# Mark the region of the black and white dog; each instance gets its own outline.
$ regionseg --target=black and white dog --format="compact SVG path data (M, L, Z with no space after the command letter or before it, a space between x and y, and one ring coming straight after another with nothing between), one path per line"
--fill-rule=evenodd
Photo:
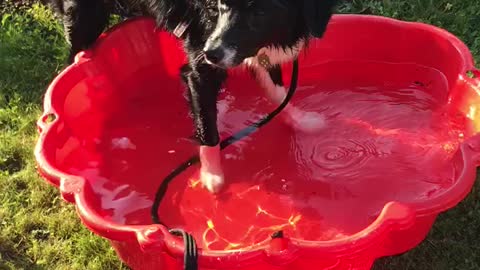
M275 103L280 103L287 93L282 83L280 64L294 59L305 46L310 38L321 37L325 31L335 6L338 0L50 0L63 17L66 36L71 45L70 63L78 52L91 46L107 25L110 13L118 7L127 8L130 14L153 17L161 27L181 38L189 61L181 70L182 78L188 89L188 95L196 131L196 136L200 142L201 180L204 186L211 192L218 192L224 183L219 146L219 134L217 128L217 95L227 76L227 69L243 64L251 68L261 85L266 89L269 96ZM319 115L305 113L289 105L287 114L292 123L301 129L321 127L324 121Z

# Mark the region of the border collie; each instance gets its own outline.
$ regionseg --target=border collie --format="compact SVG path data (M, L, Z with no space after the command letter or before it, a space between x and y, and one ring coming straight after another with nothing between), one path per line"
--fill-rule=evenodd
M280 104L287 93L283 85L280 64L295 59L311 38L319 38L324 34L334 8L338 0L49 0L63 18L66 37L71 45L69 60L71 63L78 52L91 46L106 27L111 12L120 7L126 8L131 15L153 17L158 25L183 40L185 51L188 57L188 63L181 68L181 76L188 89L188 95L196 131L196 138L200 141L201 181L210 192L218 192L224 183L224 176L222 171L217 124L217 96L221 87L227 76L227 69L246 64L252 71L273 102ZM302 129L317 128L323 125L321 116L301 111L291 106L287 106L287 116L291 123Z

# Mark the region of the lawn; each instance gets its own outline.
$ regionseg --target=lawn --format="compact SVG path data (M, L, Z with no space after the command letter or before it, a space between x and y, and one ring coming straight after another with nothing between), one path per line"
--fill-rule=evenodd
M62 28L47 9L40 5L12 8L9 2L0 0L0 209L0 270L9 269L103 269L127 269L116 257L108 242L92 234L80 224L73 207L61 200L56 189L48 185L37 175L32 152L37 135L35 122L41 111L42 95L51 79L64 67L66 48L63 38ZM379 260L373 269L380 270L480 270L480 187L478 183L468 198L454 209L440 216L429 236L418 248L404 255ZM352 0L342 5L339 12L371 13L413 21L428 22L445 28L457 35L470 47L476 58L480 61L480 0Z

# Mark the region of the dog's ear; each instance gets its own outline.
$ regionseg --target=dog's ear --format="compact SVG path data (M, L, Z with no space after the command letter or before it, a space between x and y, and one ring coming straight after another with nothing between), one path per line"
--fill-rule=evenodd
M303 14L305 23L310 35L314 37L321 37L324 33L331 17L338 0L303 0Z

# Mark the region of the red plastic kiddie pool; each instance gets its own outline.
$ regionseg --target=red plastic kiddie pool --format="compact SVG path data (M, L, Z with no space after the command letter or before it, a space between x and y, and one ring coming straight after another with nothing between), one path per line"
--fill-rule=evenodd
M314 134L302 133L276 119L251 136L223 150L223 161L227 182L226 190L216 197L204 190L198 182L198 166L191 167L172 182L159 210L160 217L170 227L181 227L194 236L199 246L199 269L370 269L376 258L402 253L414 247L424 239L439 213L453 207L465 197L472 187L480 155L479 120L480 83L469 51L460 40L443 30L427 25L371 16L339 15L334 17L324 38L311 43L308 52L300 57L299 85L293 103L305 110L321 113L327 118L327 128ZM38 123L40 135L35 152L41 174L59 188L64 199L75 204L80 218L90 230L109 240L122 260L134 269L182 269L183 240L168 233L165 226L151 224L150 210L155 192L163 178L197 150L189 138L193 131L178 72L185 59L177 39L155 28L152 19L135 19L121 24L102 36L93 49L83 53L51 83L45 98L44 114ZM219 127L224 138L274 109L260 88L243 70L234 70L231 75L219 100ZM271 239L271 234L280 230L284 232L283 238ZM286 65L284 75L288 83L291 66Z

